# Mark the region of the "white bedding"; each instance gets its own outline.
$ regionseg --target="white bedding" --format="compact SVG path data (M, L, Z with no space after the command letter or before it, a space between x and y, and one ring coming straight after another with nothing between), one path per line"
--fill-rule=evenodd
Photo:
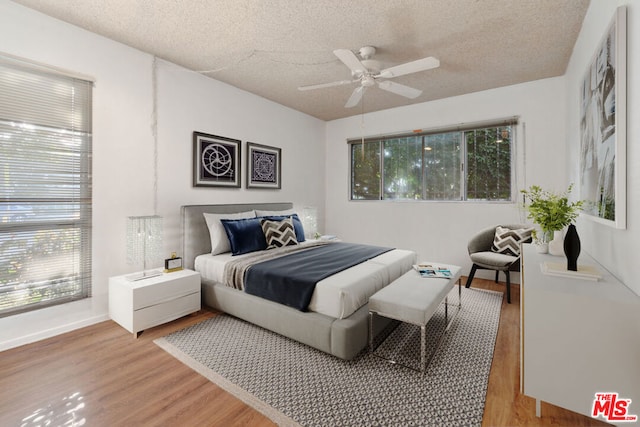
M309 310L332 317L341 319L347 317L367 303L370 296L399 277L405 272L412 268L416 261L416 254L412 251L395 249L322 280L317 284L309 306ZM244 255L233 256L230 252L218 255L204 254L195 258L195 270L199 272L203 279L219 283L223 283L225 263L232 259L236 259Z

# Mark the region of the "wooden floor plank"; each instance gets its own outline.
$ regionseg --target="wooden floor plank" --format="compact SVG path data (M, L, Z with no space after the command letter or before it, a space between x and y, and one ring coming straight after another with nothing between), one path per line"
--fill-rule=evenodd
M275 425L261 414L184 365L154 344L153 340L216 315L212 311L203 310L197 313L146 331L137 339L113 322L107 321L39 342L0 352L0 426L34 425L49 420L61 425L74 420L92 426L168 426L181 425L214 426L270 426ZM544 403L541 418L535 417L535 401L519 393L519 288L515 284L512 288L512 304L503 303L487 393L483 426L544 426L548 425L581 426L607 425L599 421ZM476 278L472 287L504 291L504 284Z

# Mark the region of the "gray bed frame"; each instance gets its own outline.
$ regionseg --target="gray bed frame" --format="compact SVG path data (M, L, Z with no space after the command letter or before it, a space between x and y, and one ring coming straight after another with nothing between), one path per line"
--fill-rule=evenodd
M337 319L314 312L305 312L233 289L222 284L202 279L202 292L203 304L257 325L343 359L350 360L368 345L368 306L364 306L347 318ZM235 213L248 211L253 209L277 211L291 209L294 204L287 202L279 203L235 204L221 205L190 205L181 207L183 246L183 261L186 268L194 269L194 261L197 256L211 251L209 231L202 213ZM373 326L376 334L384 328L388 321L378 316L379 321Z

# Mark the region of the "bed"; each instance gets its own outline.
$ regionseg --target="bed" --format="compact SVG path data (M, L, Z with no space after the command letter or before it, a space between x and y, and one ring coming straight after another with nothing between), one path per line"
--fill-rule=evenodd
M338 273L321 280L315 288L307 309L301 310L236 289L224 283L224 264L233 261L240 262L243 257L259 256L259 251L235 256L216 248L212 249L217 243L212 240L204 214L228 216L232 218L244 212L291 212L293 203L257 203L253 204L191 205L181 207L184 266L199 271L202 277L202 288L203 304L275 332L340 358L350 360L368 345L368 297L377 290L387 285L410 269L416 260L416 254L411 251L392 249ZM385 319L381 317L374 327L374 334L386 327ZM301 249L307 245L323 245L323 242L300 242Z

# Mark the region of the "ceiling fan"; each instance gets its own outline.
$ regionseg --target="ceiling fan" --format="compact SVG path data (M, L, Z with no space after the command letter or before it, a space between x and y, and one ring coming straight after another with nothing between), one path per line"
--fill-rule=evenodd
M380 70L380 61L371 59L377 50L371 46L366 46L359 49L360 60L350 49L338 49L332 52L351 70L352 79L320 84L297 87L302 91L359 83L345 105L346 108L354 107L361 101L364 91L368 88L377 84L379 88L411 99L418 97L423 91L388 80L387 79L439 67L440 63L438 59L432 57L428 57Z

